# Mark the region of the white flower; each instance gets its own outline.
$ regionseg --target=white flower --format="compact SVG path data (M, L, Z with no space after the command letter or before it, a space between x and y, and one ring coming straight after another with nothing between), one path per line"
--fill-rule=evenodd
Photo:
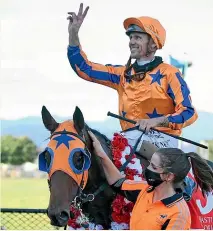
M126 160L123 156L120 160L121 164L123 165L126 161Z
M129 229L129 225L125 223L118 224L117 222L111 222L111 229L114 230L128 230Z
M134 181L141 181L142 179L142 178L136 175L134 177Z
M124 197L124 202L127 204L131 202L125 198Z
M131 151L130 147L128 146L127 145L122 153L124 156L127 155L129 155Z

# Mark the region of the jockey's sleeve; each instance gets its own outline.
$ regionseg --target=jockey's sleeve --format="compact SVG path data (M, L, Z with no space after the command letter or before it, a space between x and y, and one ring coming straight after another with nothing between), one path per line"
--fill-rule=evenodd
M83 51L80 46L68 46L67 53L68 59L72 68L76 73L78 76L88 81L94 82L99 84L104 85L117 90L119 86L120 82L120 78L124 71L125 67L120 65L112 66L114 65L104 65L96 63L89 61L86 55Z
M182 77L179 71L175 72L174 70L172 73L168 74L168 94L172 99L174 103L175 107L175 113L167 115L169 122L169 127L174 130L178 130L190 125L195 122L198 117L197 113L195 109L192 104L190 93L189 89L185 81Z
M142 183L138 183L134 181L128 180L127 180L124 178L123 178L119 180L112 185L111 186L113 190L123 196L128 200L135 203L137 199L137 198L140 193L142 189L147 188L147 184Z

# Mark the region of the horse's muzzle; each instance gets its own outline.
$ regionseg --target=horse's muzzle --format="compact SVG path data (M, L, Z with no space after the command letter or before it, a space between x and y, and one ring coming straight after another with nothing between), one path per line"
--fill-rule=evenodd
M48 215L51 221L51 225L61 227L63 227L67 225L69 218L69 213L67 211L63 211L59 214L54 214L48 213Z

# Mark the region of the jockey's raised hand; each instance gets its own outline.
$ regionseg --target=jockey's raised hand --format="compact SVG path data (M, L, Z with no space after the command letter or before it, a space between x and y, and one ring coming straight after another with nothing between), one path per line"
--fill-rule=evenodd
M84 11L83 8L83 3L81 3L79 9L77 16L75 12L68 12L69 16L67 18L69 21L68 29L69 35L69 45L72 46L77 46L79 45L79 41L78 34L80 28L86 16L89 9L88 5Z

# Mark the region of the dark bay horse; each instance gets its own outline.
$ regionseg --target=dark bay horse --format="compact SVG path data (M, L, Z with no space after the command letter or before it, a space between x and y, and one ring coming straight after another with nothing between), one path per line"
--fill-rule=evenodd
M100 142L107 155L112 159L111 146L111 142L107 137L96 130L92 129L85 123L83 115L80 109L76 107L72 120L65 121L58 124L44 105L42 108L42 118L44 125L50 132L50 140L44 152L39 155L39 166L40 170L48 172L49 178L50 196L48 210L48 215L52 225L61 227L66 226L70 216L70 206L83 187L83 193L86 195L96 194L93 200L87 202L82 205L82 210L84 214L87 214L91 222L102 225L104 229L109 229L110 224L111 204L116 194L108 185L103 191L100 190L100 186L107 182L106 180L102 166L99 159L94 153L91 139L88 133L88 129L92 131ZM142 156L138 156L142 164L148 165L148 163Z

